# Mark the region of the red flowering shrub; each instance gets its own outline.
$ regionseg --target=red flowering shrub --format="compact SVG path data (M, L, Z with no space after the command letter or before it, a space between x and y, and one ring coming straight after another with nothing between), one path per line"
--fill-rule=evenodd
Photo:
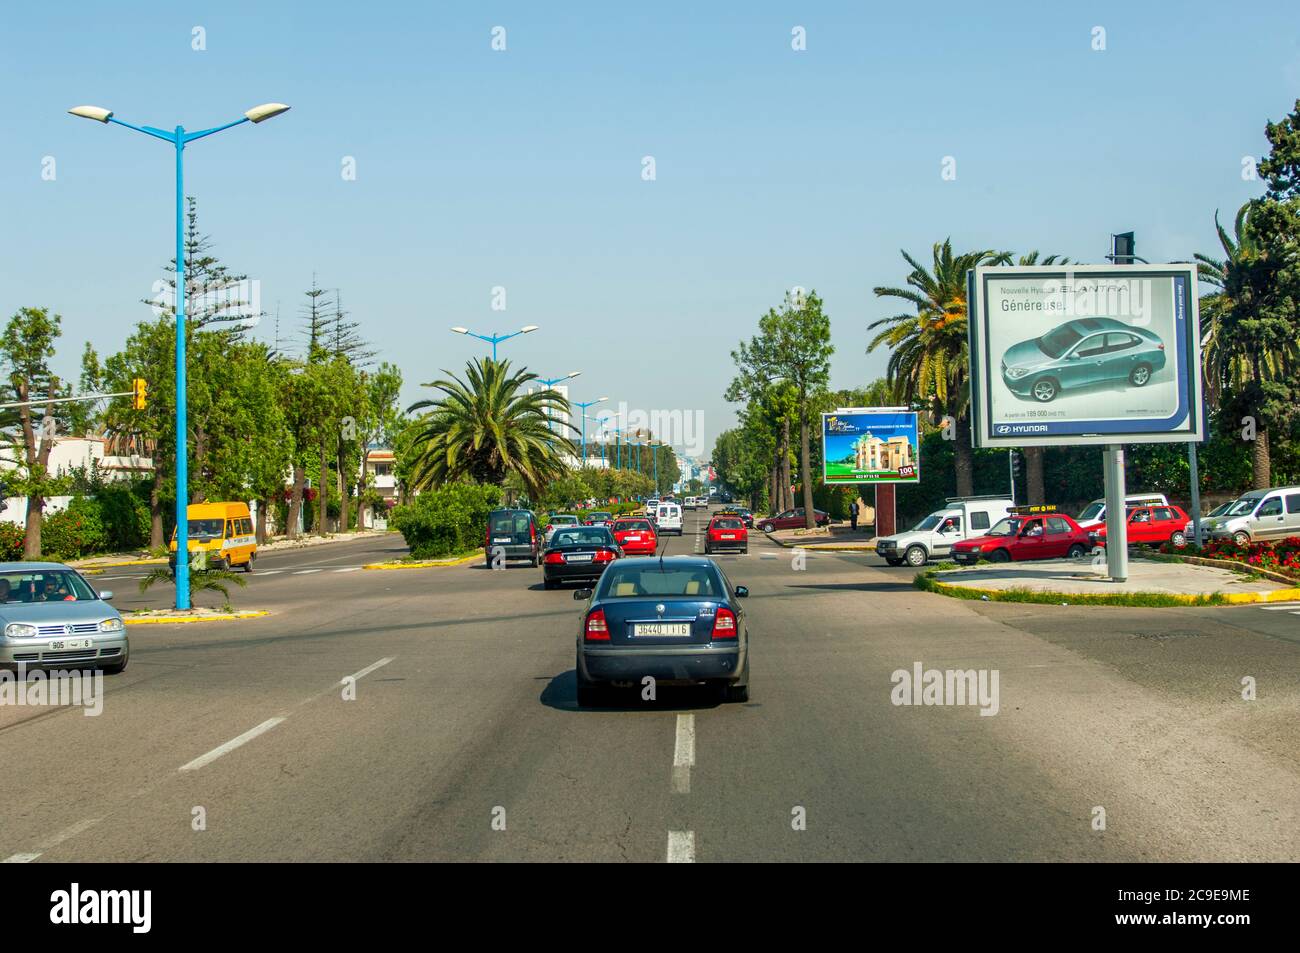
M1243 548L1230 540L1213 540L1198 548L1190 543L1178 550L1167 544L1161 546L1160 551L1243 563L1251 567L1300 576L1300 537L1289 537L1275 543L1253 542Z
M16 561L22 558L25 534L24 528L14 523L6 521L0 521L0 561Z

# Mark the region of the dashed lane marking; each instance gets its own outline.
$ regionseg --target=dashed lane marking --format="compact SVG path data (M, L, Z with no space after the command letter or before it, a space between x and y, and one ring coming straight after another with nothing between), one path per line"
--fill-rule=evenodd
M691 769L695 763L695 731L694 716L691 712L677 715L675 744L672 777L672 785L674 793L689 794Z
M669 831L667 841L667 854L666 859L668 863L695 863L695 836L693 831Z

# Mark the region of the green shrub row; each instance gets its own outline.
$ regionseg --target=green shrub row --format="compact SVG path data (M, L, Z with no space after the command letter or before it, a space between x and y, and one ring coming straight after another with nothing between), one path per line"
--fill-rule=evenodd
M499 487L462 483L454 483L420 493L412 502L393 508L389 524L403 536L412 556L417 559L439 558L461 554L483 545L488 512L500 504L501 492Z

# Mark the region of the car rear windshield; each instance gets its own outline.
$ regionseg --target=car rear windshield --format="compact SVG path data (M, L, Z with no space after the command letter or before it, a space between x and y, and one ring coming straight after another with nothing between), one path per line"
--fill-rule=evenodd
M612 518L612 514L605 512L593 512L588 519L595 520L607 521Z
M47 570L35 572L0 573L0 603L35 603L77 601L90 601L99 597L77 573L68 570Z
M723 592L720 580L712 569L704 566L687 568L671 567L660 568L654 563L640 566L619 566L617 562L602 575L600 598L659 597L693 597L718 598Z
M716 529L739 529L743 527L743 522L738 519L718 519L713 522Z
M612 528L614 532L634 531L643 531L648 532L652 530L647 520L622 520L615 523Z
M614 543L607 529L594 527L585 529L562 530L556 532L553 538L552 545L556 547L573 546L605 546Z
M490 530L493 535L512 535L528 534L530 523L528 513L501 513L492 515L490 522Z
M1058 358L1081 339L1082 335L1071 326L1067 324L1059 327L1036 340L1038 347L1049 357Z
M566 515L557 515L551 518L552 525L576 525L580 522L576 516Z

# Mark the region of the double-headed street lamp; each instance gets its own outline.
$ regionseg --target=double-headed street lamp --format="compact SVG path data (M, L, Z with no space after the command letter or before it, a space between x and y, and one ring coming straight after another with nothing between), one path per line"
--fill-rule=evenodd
M608 396L602 396L592 401L584 402L571 402L572 406L580 408L582 412L582 465L585 466L586 457L585 452L585 437L586 409L597 404L608 400Z
M268 103L250 108L241 118L225 124L196 132L187 132L179 125L169 132L155 127L134 125L115 118L111 110L89 105L77 106L68 111L73 115L105 123L113 123L173 144L175 151L176 206L176 252L175 256L176 308L176 521L177 555L175 575L177 609L190 609L187 506L188 502L186 384L185 263L183 236L184 203L183 180L183 155L186 144L246 122L258 123L286 112L290 107L280 103Z
M537 330L539 326L529 325L516 331L502 335L493 334L489 335L478 334L463 327L453 327L449 329L455 333L471 336L492 344L492 357L495 362L497 358L497 345L514 337Z
M539 383L549 388L553 388L556 385L562 382L579 376L581 372L577 371L572 371L561 377L549 379L541 378L537 379Z

